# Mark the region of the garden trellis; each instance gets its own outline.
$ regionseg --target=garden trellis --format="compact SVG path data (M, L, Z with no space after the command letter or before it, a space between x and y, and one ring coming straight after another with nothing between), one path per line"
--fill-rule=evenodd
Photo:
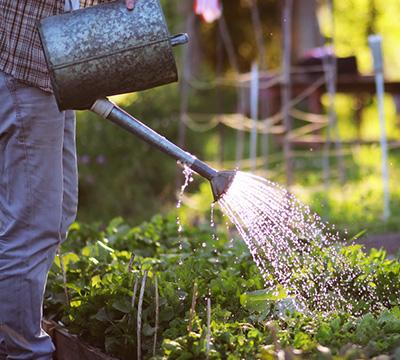
M288 1L284 2L282 25L287 27L283 40L288 42L287 47L283 46L282 67L280 71L268 70L265 55L266 50L263 45L261 26L256 1L248 1L258 50L259 86L259 114L256 126L251 113L251 73L241 73L229 28L223 12L216 21L216 28L220 35L233 73L230 77L218 74L214 81L204 81L191 74L185 78L190 88L197 89L210 89L223 86L237 87L237 113L215 115L211 114L192 113L186 108L184 119L184 124L194 130L206 131L222 123L226 126L237 130L236 153L235 167L242 169L244 164L253 171L262 172L262 166L271 172L268 149L268 136L283 138L283 161L288 184L293 183L293 168L296 158L303 153L294 148L295 142L308 146L322 148L322 154L316 151L308 156L321 156L321 166L325 186L328 190L331 176L331 159L335 156L338 168L338 179L341 185L346 182L344 156L350 152L343 149L343 145L352 145L361 140L342 140L339 133L337 116L335 109L335 100L337 92L337 59L333 49L335 39L332 1L327 0L325 5L329 10L329 14L331 33L327 40L323 40L317 19L316 23L320 36L319 50L323 52L320 65L306 67L294 65L290 60L291 8L295 5ZM296 105L305 100L312 102L325 92L327 96L327 114L315 113L315 108L307 111L302 110ZM280 98L283 105L278 111L269 106L263 94L267 91L275 91L282 88ZM292 78L297 79L311 74L307 84L303 84L301 91L293 92ZM245 133L252 142L249 161L243 159ZM293 118L300 119L306 123L293 128ZM262 137L261 146L255 147L257 137ZM261 154L254 154L254 148L262 147ZM327 131L324 137L321 131ZM223 159L223 153L217 157Z

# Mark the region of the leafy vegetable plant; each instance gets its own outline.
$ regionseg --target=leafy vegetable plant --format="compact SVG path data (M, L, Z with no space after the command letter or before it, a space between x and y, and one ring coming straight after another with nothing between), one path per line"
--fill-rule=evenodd
M127 226L120 218L112 220L108 226L100 230L98 225L73 224L68 241L61 246L62 258L58 257L52 267L46 293L45 312L47 317L58 321L72 333L76 334L89 343L120 359L278 359L282 358L305 359L369 359L385 354L400 360L400 312L399 307L400 265L397 259L388 260L383 250L373 250L367 254L357 246L341 246L340 250L348 261L357 264L358 273L351 283L342 283L358 295L367 280L375 290L377 305L372 312L360 298L354 297L354 312L338 307L338 311L322 312L312 308L313 297L300 299L281 287L272 290L264 288L264 282L243 241L239 238L230 239L226 234L218 232L206 224L188 228L178 226L175 215L163 216L157 215L149 222L136 227ZM334 264L327 274L338 281L343 278L344 264ZM316 275L320 274L321 269L314 268ZM315 256L322 256L315 247Z

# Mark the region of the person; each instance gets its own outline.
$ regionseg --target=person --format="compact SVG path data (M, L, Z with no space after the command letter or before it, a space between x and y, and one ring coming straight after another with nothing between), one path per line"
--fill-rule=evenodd
M41 328L43 298L48 271L54 260L57 248L65 240L70 225L75 219L77 209L78 187L75 142L75 111L59 111L52 90L36 25L36 20L79 7L79 0L0 0L0 222L0 360L23 359L50 360L55 349L50 338ZM108 0L80 0L80 6L89 6ZM125 1L128 10L134 10L134 0L118 0Z

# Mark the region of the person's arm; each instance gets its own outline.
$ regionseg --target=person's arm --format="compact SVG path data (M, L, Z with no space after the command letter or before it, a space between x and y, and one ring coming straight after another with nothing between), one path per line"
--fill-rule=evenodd
M133 10L134 8L134 0L126 0L126 6L128 10Z

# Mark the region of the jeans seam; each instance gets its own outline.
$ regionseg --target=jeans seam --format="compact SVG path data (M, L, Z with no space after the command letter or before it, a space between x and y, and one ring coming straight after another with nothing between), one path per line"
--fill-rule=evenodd
M20 142L21 140L24 150L25 165L26 177L26 184L28 189L29 199L29 233L32 234L33 216L32 190L31 177L30 163L29 159L29 155L26 144L26 139L24 122L22 117L19 103L19 99L17 94L18 86L18 81L10 77L6 83L11 97L18 122L20 123L21 135ZM32 246L32 236L28 237L27 249L26 253L30 254L30 250ZM29 257L25 257L23 264L24 264L23 271L29 267ZM24 285L22 281L19 287L19 295L23 301L23 289ZM21 310L20 313L15 315L20 317L23 316L23 312Z

